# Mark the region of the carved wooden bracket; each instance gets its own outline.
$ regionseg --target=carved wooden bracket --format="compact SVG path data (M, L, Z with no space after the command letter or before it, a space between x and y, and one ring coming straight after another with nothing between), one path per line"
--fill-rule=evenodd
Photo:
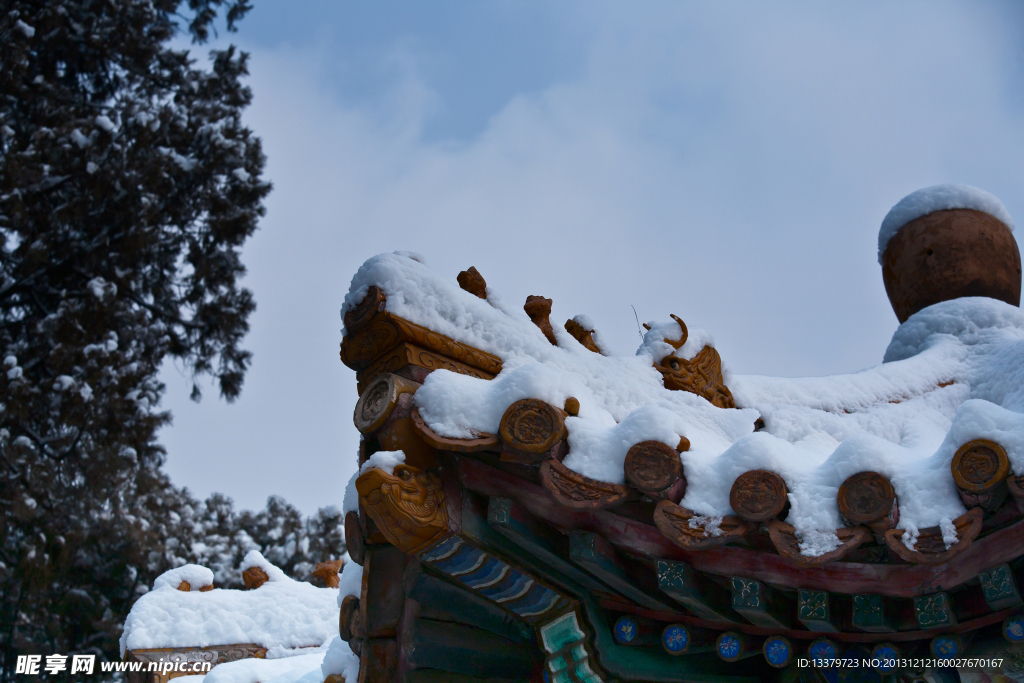
M428 547L442 538L448 532L448 519L444 493L440 481L436 476L406 465L397 465L392 475L378 468L370 468L356 479L356 486L362 508L375 523L388 542L408 554L414 554Z
M721 408L735 408L735 402L730 391L724 382L721 357L712 346L704 346L691 361L672 355L665 356L653 366L662 373L664 386L671 390L682 390L702 396L714 405ZM688 331L684 322L673 313L672 317L680 326L682 333L679 341L664 340L676 349L681 348L687 340Z
M345 516L344 522L345 540L348 552L352 561L361 566L364 564L366 539L359 521L358 513L354 511L348 511Z
M782 512L787 501L787 491L785 483L779 475L766 470L753 470L741 474L734 482L730 492L730 505L739 516L750 522L764 522L775 517Z
M482 299L486 299L486 281L475 267L472 266L466 270L459 273L457 277L457 282L462 289Z
M557 345L549 318L552 306L552 300L540 296L532 295L527 297L524 309L533 323L537 326L552 345Z
M840 560L853 550L872 537L871 531L867 528L862 526L836 529L836 533L841 543L839 548L816 557L806 556L800 553L799 543L793 526L777 520L771 520L767 526L771 540L780 554L795 560L807 566L813 566Z
M341 639L347 642L364 637L360 623L358 623L360 601L358 597L350 595L344 598L340 607L339 622L339 635Z
M937 565L946 563L967 549L981 531L983 512L981 508L973 508L953 521L957 534L957 542L947 549L943 540L943 535L940 527L931 527L919 530L919 536L914 551L908 548L902 543L903 529L891 529L885 533L885 541L889 549L906 561L918 564Z
M750 529L750 525L741 518L733 516L725 516L717 526L708 526L707 520L669 500L662 500L657 505L654 515L654 521L659 530L676 545L688 550L701 550L740 541Z
M576 472L570 469L557 460L549 459L540 466L540 476L542 485L560 504L568 508L582 510L594 510L611 508L624 502L632 496L627 486L597 481Z
M852 525L866 525L875 532L881 534L895 526L899 519L898 501L894 489L888 479L876 472L867 471L857 473L847 478L840 487L837 496L837 502L841 516Z

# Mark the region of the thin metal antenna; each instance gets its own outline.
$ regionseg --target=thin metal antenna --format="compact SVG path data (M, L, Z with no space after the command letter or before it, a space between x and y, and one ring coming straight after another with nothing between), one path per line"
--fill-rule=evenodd
M641 332L641 328L635 308L632 304L631 307L633 310L634 314L637 324L638 329L638 333L641 339L642 342L643 340L643 333Z

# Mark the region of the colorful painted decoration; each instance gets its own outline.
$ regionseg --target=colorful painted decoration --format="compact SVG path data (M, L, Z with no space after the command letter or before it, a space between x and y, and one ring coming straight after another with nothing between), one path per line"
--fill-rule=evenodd
M738 633L731 632L724 632L718 638L716 644L716 652L724 661L736 661L742 653L743 648L742 640Z
M812 660L816 666L830 662L838 658L839 654L837 644L826 638L819 638L811 643L808 649L808 658Z
M1008 617L1003 623L1002 631L1005 639L1011 643L1016 644L1024 642L1024 615L1019 614Z
M629 644L635 640L638 634L638 628L634 619L628 616L622 616L615 623L613 629L613 634L616 640L621 644Z
M936 637L931 641L930 649L933 656L940 659L950 659L958 656L962 654L962 644L959 638L953 635L944 634Z
M763 648L763 653L767 662L773 667L778 668L782 668L788 665L792 659L793 655L793 648L790 642L785 638L781 636L771 636L764 641Z
M900 654L894 645L887 643L883 643L874 647L871 654L873 668L880 673L890 673L895 670Z
M664 648L669 654L676 655L683 654L688 650L690 642L690 635L687 627L680 624L671 624L664 629L662 635L662 643Z

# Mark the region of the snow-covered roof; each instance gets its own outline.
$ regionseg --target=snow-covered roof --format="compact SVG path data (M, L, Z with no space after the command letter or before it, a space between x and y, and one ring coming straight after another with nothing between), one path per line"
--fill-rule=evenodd
M674 348L663 340L679 340L681 331L676 323L653 323L636 356L606 356L589 351L556 324L557 347L550 344L521 308L506 305L489 287L486 301L466 292L407 255L385 254L370 258L355 275L342 312L358 304L373 284L386 292L388 312L500 357L504 368L492 381L444 371L432 372L414 396L422 417L433 431L446 437L469 438L478 432L497 433L504 410L518 399L536 398L560 407L569 396L580 400L579 416L566 418L570 451L563 464L601 482L624 483L623 464L628 448L643 440L658 440L674 448L685 435L692 445L681 457L689 486L681 505L709 518L731 514L729 491L737 475L753 469L770 469L785 478L792 507L786 522L795 525L804 555L819 555L839 545L834 530L842 525L835 499L839 485L853 473L873 469L890 479L900 500L900 524L912 544L918 529L935 525L952 529L951 520L966 512L950 475L950 463L957 448L971 439L987 438L1004 446L1016 474L1024 474L1024 315L1017 307L987 298L964 298L937 304L915 314L896 331L881 365L854 374L802 379L726 375L738 409L720 409L693 393L667 390L653 363ZM689 338L710 342L708 334L691 329ZM754 422L763 417L768 429L754 432ZM696 352L684 346L676 354Z
M1008 211L999 199L987 191L966 184L940 184L915 191L905 197L892 207L883 220L878 236L878 261L882 263L882 256L889 241L904 225L923 216L936 211L954 209L972 209L986 213L998 219L1013 231L1013 221Z
M249 555L246 559L247 566L259 566L267 570L270 579L258 588L248 591L215 588L204 592L177 590L183 568L171 570L156 579L153 589L134 604L126 620L120 642L121 651L157 648L193 648L252 643L283 654L298 648L320 647L338 633L339 589L318 587L291 579L264 559ZM190 565L185 574L202 575L210 569Z

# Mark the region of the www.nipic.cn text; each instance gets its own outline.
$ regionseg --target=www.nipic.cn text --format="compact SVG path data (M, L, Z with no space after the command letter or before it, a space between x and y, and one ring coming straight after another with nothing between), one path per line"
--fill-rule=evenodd
M89 675L97 672L96 655L54 655L18 655L16 662L15 674L38 675L42 673L53 674L64 672ZM100 662L98 672L145 672L165 675L169 673L182 673L197 674L209 672L212 667L212 662L163 661L155 662L139 662Z

